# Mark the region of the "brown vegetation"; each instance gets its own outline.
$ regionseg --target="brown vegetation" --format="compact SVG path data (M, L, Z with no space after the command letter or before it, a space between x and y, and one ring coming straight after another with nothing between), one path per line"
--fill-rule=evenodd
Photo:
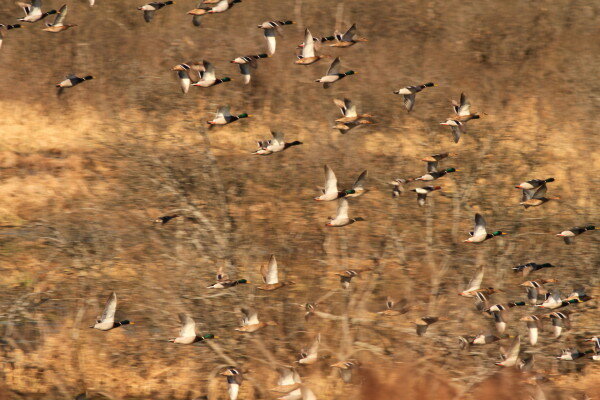
M530 261L554 263L558 268L537 271L529 278L556 278L563 292L583 284L592 297L599 297L600 235L586 232L569 247L553 234L576 225L600 222L598 114L598 2L587 1L540 3L483 1L471 4L452 0L356 2L245 0L224 14L204 17L202 28L194 27L185 13L197 3L183 0L158 12L150 24L144 22L135 2L99 0L92 9L82 0L69 1L69 21L80 26L55 35L43 32L41 22L6 34L0 56L2 138L0 162L0 399L71 398L84 391L117 399L224 399L227 387L218 369L233 363L248 371L239 399L273 398L277 363L291 364L300 350L322 333L322 361L300 369L300 375L321 399L527 399L536 390L522 374L499 370L493 363L509 339L461 353L457 336L493 331L493 321L475 310L472 301L458 296L479 264L487 266L483 283L505 290L493 298L496 303L523 299L522 276L511 273L511 267ZM535 354L535 371L551 378L544 388L547 399L598 398L598 366L589 361L559 362L553 357L568 345L587 350L581 339L600 334L596 299L574 307L573 326L557 341L546 330L535 348L523 340L523 352ZM313 81L327 70L327 59L311 66L294 66L294 46L301 42L305 25L319 37L355 22L368 41L345 49L324 50L358 73L325 90ZM323 181L322 164L330 165L345 188L366 168L369 193L349 203L351 214L366 220L337 230L323 226L337 205L311 201ZM459 153L444 164L462 169L437 181L442 188L420 209L411 191L393 200L388 180L424 174L423 156L445 151ZM290 18L298 23L286 29L274 57L260 61L249 86L242 86L233 58L263 51L264 39L256 25L264 20ZM207 59L234 82L181 94L171 66L186 61ZM470 122L468 132L457 145L440 123L450 114L450 99L457 99L463 90L483 118ZM331 99L348 97L378 121L341 135L333 126L339 111ZM526 179L556 177L548 192L562 198L524 211L514 185ZM200 322L201 331L217 334L221 339L186 347L165 342L179 330L177 313L186 312ZM105 332L87 329L113 289L119 295L118 315L137 324ZM271 128L305 143L269 157L251 156L255 141L267 137ZM278 257L280 278L296 283L269 293L256 290L260 267L273 252ZM476 211L484 214L490 226L510 233L478 246L463 243ZM238 333L236 307L247 304L257 308L261 317L278 323L250 336ZM257 116L208 132L205 123L220 104ZM439 85L418 94L414 111L407 115L393 89L430 81ZM233 278L246 278L254 283L222 291L206 290L220 266ZM363 363L352 384L344 384L329 365L351 357ZM70 72L97 76L57 97L54 85ZM390 295L411 305L406 313L389 317L377 315ZM528 335L520 317L535 310L525 306L509 316L508 335ZM372 267L343 291L333 271ZM417 337L412 321L429 314L448 318L430 326L425 336ZM0 22L13 21L21 11L11 2L0 3ZM320 300L316 315L305 321L300 304ZM152 223L156 217L173 213L185 215L164 225ZM59 7L61 2L45 0L46 6Z

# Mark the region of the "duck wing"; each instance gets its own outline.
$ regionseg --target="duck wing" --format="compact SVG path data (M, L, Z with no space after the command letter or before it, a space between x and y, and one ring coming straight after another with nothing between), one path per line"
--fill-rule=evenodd
M486 226L486 222L484 218L481 214L477 213L475 216L475 224L473 234L473 236L487 235Z
M302 49L302 58L310 58L315 57L315 49L313 37L308 28L306 28L305 33L304 42L304 46Z
M329 194L338 193L337 180L335 175L332 169L327 165L324 166L325 176L325 194Z
M273 145L283 145L285 142L284 137L284 133L282 132L277 132L271 131L272 137L273 137L272 142Z
M221 106L223 107L219 107L216 113L216 117L214 118L224 118L231 117L230 108L229 106Z
M470 281L466 290L466 292L467 292L480 289L484 274L484 266L480 266L477 270L475 274Z
M369 171L365 170L359 176L355 182L352 188L352 189L356 190L358 189L363 190L364 188L364 182L366 179Z
M240 310L243 315L242 321L242 325L244 326L251 325L255 325L259 323L259 322L256 311L245 307L242 307Z
M327 75L337 75L339 74L340 62L341 64L339 57L336 57L330 66L326 74Z
M427 163L427 173L431 173L438 172L438 168L437 170L438 165L438 161L430 161L428 162Z
M195 322L191 317L186 314L182 313L181 312L178 316L181 323L182 324L179 335L181 337L191 337L196 336L195 327Z
M339 199L337 211L335 220L336 219L348 219L348 213L349 207L347 199L343 198L342 198L340 199Z
M205 60L204 59L203 64L205 70L202 77L202 80L209 81L211 81L216 80L215 69L212 63L209 62Z
M344 100L345 108L345 116L348 117L352 118L357 117L356 105L349 99L345 98Z
M261 272L263 279L266 284L278 284L278 267L276 259L274 255L271 255L269 260L268 265L263 265L261 268Z
M101 322L113 322L114 320L117 304L117 297L115 292L112 292L109 296L106 302L101 318L100 317Z
M413 93L409 94L407 94L403 95L403 102L404 106L408 112L412 111L413 108L415 103L416 95Z
M352 41L354 38L356 34L356 24L353 24L342 36L341 40L344 41Z
M461 93L460 101L460 105L456 110L457 115L460 116L467 116L471 114L470 111L470 103L464 93Z

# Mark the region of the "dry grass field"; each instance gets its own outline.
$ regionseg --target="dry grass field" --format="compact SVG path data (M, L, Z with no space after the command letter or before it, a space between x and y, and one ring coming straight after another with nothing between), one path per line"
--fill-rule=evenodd
M554 234L576 225L600 224L599 81L600 50L598 1L394 1L244 0L225 13L203 17L203 27L194 27L187 12L197 1L181 0L157 12L153 21L145 24L136 1L68 0L68 22L80 26L57 34L42 31L43 21L6 32L0 54L0 353L0 399L71 399L86 391L89 399L229 399L222 368L233 364L246 372L238 399L273 399L277 365L293 365L299 352L321 334L320 361L297 370L319 399L423 400L436 399L600 399L600 363L588 359L557 361L561 348L592 349L584 340L600 333L600 232L584 233L570 247ZM487 267L482 285L501 289L492 303L525 300L524 280L554 278L563 294L583 285L593 300L570 306L572 327L554 340L548 321L537 346L530 346L522 316L542 312L529 305L508 311L508 327L500 342L460 351L458 336L494 332L494 319L475 309L473 300L458 296L479 266ZM358 71L326 90L313 81L326 73L330 58L309 66L293 65L306 26L318 37L354 24L369 41L344 49L324 47L324 54L341 57L343 68ZM350 216L365 220L340 228L326 228L327 217L335 214L336 202L313 202L324 179L323 164L331 166L344 189L366 168L368 193L350 201ZM392 199L390 179L424 174L423 156L451 151L458 154L442 163L461 170L436 181L443 189L429 196L427 206L419 207L412 191ZM266 20L296 20L279 38L275 56L260 61L249 85L244 86L233 58L265 51L265 39L256 25ZM231 82L182 94L172 66L187 60L210 60ZM463 91L482 118L469 123L468 133L455 145L448 127L440 126ZM332 99L348 97L378 122L341 134L333 126L340 113ZM529 179L554 177L548 193L561 199L524 210L514 185ZM213 333L220 338L187 346L166 342L179 331L178 312L194 317L203 333ZM116 316L136 323L106 332L89 329L112 290L120 297ZM532 373L496 367L501 350L520 334L522 356L536 357ZM267 157L251 155L256 141L268 138L272 129L304 144ZM257 290L261 268L273 253L278 257L280 277L295 284L272 292ZM484 214L491 229L509 233L479 245L465 243L476 212ZM235 331L243 304L256 308L261 319L278 322L252 335ZM254 116L210 131L206 123L221 104ZM407 113L394 90L426 81L437 85L418 94L414 111ZM231 276L253 282L225 290L207 290L220 266ZM344 383L330 364L352 358L362 364L350 383ZM54 85L70 73L96 77L57 96ZM557 268L539 270L524 278L510 269L525 262L553 263ZM0 3L0 23L14 23L22 12L11 0ZM405 314L381 316L387 295L406 302ZM373 268L341 289L336 270ZM446 318L417 337L413 320L427 315ZM317 315L305 321L302 303L319 302ZM175 212L187 216L160 226L152 220ZM61 7L59 0L44 0L44 9ZM534 376L548 379L536 385Z

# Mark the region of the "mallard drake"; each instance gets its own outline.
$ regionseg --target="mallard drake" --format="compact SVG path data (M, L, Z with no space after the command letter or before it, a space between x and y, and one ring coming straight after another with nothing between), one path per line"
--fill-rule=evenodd
M242 284L246 284L251 283L245 279L231 280L227 274L223 272L223 268L221 267L217 270L216 278L217 282L207 287L211 289L221 289L228 288Z
M555 180L553 177L542 180L540 179L535 179L527 181L515 186L515 188L525 190L529 190L536 189L547 183L554 182Z
M259 289L269 291L275 290L280 288L286 286L293 284L295 282L287 281L279 281L278 276L278 267L276 259L274 254L272 254L267 265L262 265L260 271L263 278L264 284L256 287Z
M324 166L325 178L325 188L321 190L322 194L319 196L314 198L315 201L332 201L344 197L358 197L368 191L364 187L364 181L366 178L368 173L366 170L361 173L355 182L351 189L346 189L338 192L337 179L332 169L327 165Z
M234 58L236 59L229 61L232 63L238 64L240 69L240 73L242 74L244 84L249 84L251 80L251 71L250 67L257 68L257 60L270 57L269 55L262 53L264 54L252 55L245 56Z
M42 0L32 0L32 2L30 3L17 2L17 6L18 5L23 8L25 13L25 17L18 19L19 21L33 23L41 20L50 15L56 14L58 12L53 9L46 12L42 12Z
M348 360L346 361L340 361L335 363L330 366L333 368L337 368L339 371L341 379L346 383L350 383L352 380L353 371L359 368L361 364L356 360Z
M337 122L346 124L347 123L352 123L367 118L373 118L373 115L369 114L358 114L356 109L356 105L349 99L346 98L342 100L338 99L333 100L334 104L340 108L343 117L335 120Z
M295 24L295 22L290 20L286 21L266 21L258 25L258 28L264 30L264 35L266 39L267 43L267 51L269 55L273 55L276 50L276 33L281 31L281 27L288 25Z
M204 70L199 81L193 84L193 86L203 87L205 88L210 87L226 82L230 82L232 78L226 77L220 78L216 78L214 65L204 59L203 64Z
M547 187L545 181L535 188L529 189L522 189L522 198L520 204L527 208L541 205L551 200L557 200L561 197L546 197Z
M443 188L440 186L425 186L423 187L415 188L410 190L417 193L417 202L420 207L425 206L427 197L430 193L437 190L441 190Z
M594 349L592 350L593 354L591 357L594 361L600 361L600 337L596 336L593 337L589 339L585 339L586 342L592 342L594 346Z
M144 20L148 23L152 20L156 11L168 5L170 5L174 4L174 1L168 0L170 1L160 2L151 2L137 8L139 10L144 12Z
M372 268L353 268L355 269L350 269L342 271L335 272L334 275L339 276L342 289L347 289L349 286L352 278L359 276L361 274L372 270Z
M212 334L205 334L200 336L196 334L195 325L196 327L195 321L189 316L183 313L178 314L179 320L182 325L178 337L169 339L169 343L170 342L181 344L191 344L199 341L203 341L208 339L212 339L217 338Z
M537 344L538 338L538 334L542 327L540 316L536 315L529 315L521 318L520 321L526 322L528 330L529 341L532 346Z
M437 159L433 161L427 161L427 174L410 180L415 181L432 181L440 178L444 176L449 173L460 172L460 170L453 168L447 168L442 170L438 170L438 166L439 162ZM434 155L439 156L441 155Z
M481 243L496 236L504 235L508 234L501 231L495 231L489 235L486 230L486 222L484 218L481 214L477 213L475 216L475 224L474 231L469 233L471 237L463 241L465 242L474 243Z
M290 147L303 144L302 142L298 141L289 142L285 142L284 137L284 133L271 131L272 139L257 142L258 146L258 150L255 151L251 154L262 155L270 155L274 153L280 152Z
M112 292L108 298L106 302L104 310L101 316L97 319L95 324L89 327L100 330L106 331L122 326L135 323L128 320L124 320L119 322L114 321L117 304L117 297L115 292Z
M226 125L236 121L240 119L252 117L253 116L246 113L240 114L236 116L232 115L230 111L230 106L222 106L218 108L215 116L212 121L207 121L208 124L213 125Z
M413 323L414 323L416 328L416 332L418 336L424 336L429 326L441 320L446 320L443 318L432 316L426 316L424 317L420 317L414 320Z
M358 37L356 32L357 28L356 29L356 24L354 24L343 34L336 32L334 36L336 41L328 46L335 47L349 47L359 42L365 42L369 40L362 37Z
M397 90L392 93L398 94L403 96L403 100L404 106L409 113L414 107L416 96L416 94L428 87L432 87L436 84L430 82L420 85L412 86L408 86Z
M554 338L557 339L561 336L563 327L564 328L570 329L571 326L570 321L570 311L563 311L561 312L552 312L543 316L543 318L547 318L550 319L553 326L553 330Z
M438 162L444 159L449 157L453 157L457 156L457 153L452 153L449 152L445 153L441 153L428 156L425 157L419 160L426 162Z
M179 64L170 69L177 72L180 82L180 86L184 94L188 92L190 87L191 83L196 83L200 81L205 70L204 66L202 62L198 62L190 61L190 62Z
M549 263L538 264L536 263L526 263L528 264L519 265L515 267L511 267L515 273L522 272L524 277L528 275L532 272L545 268L551 268L555 267L555 266Z
M308 28L305 28L305 34L304 45L302 49L301 55L296 56L299 58L295 61L295 64L304 65L309 65L314 63L322 59L328 57L323 55L317 55L315 52L315 43L319 43L314 41L313 37Z
M240 310L243 316L241 321L242 325L234 330L241 332L250 333L255 332L260 329L267 326L274 326L279 325L274 321L269 321L265 322L259 321L256 311L248 308L242 307Z
M440 123L440 125L450 126L451 128L455 144L456 143L458 143L462 134L466 133L466 123L460 121L456 119L448 119L444 122Z
M506 326L506 322L504 318L505 312L510 308L518 306L523 306L527 304L524 302L510 302L505 305L499 304L494 304L484 311L493 316L495 324L496 330L501 334L505 332Z
M578 359L593 351L580 352L578 349L574 348L569 348L567 349L562 349L561 351L561 355L555 357L559 360L564 361L573 361Z
M554 309L564 307L570 304L579 303L585 301L589 299L585 294L580 295L580 293L573 293L565 299L563 299L560 290L553 288L547 292L545 301L541 304L536 304L537 307L549 309Z
M85 81L86 81L94 79L94 76L88 75L89 76L79 77L75 75L71 74L66 77L66 79L62 81L55 85L58 89L58 94L60 95L65 88L70 88L75 86Z
M228 386L228 390L229 400L237 400L238 395L240 387L243 381L243 374L241 370L237 368L232 366L228 366L219 374L226 377Z
M505 367L512 367L517 366L519 362L520 346L520 337L518 334L512 341L508 351L504 351L504 349L501 349L502 351L501 357L502 361L494 363L495 365Z
M325 226L330 227L341 227L352 224L352 223L360 221L364 221L364 219L360 217L352 218L348 218L348 211L349 207L348 204L348 200L344 198L340 198L338 201L338 205L336 215L334 218L329 217L330 221L326 223Z
M587 225L589 226L578 227L574 227L568 230L563 231L560 233L555 235L558 236L563 237L565 243L568 244L572 244L573 242L573 238L587 231L598 230L599 228L592 225Z
M53 23L47 23L46 25L47 27L43 29L45 31L55 33L61 32L70 28L78 26L73 24L64 24L64 20L66 17L68 9L66 4L60 8L58 13Z
M471 113L470 109L471 105L464 93L461 93L460 99L459 103L453 100L452 99L453 109L456 115L454 118L455 119L461 122L466 122L472 119L480 119L480 115Z
M342 79L347 76L353 75L357 72L350 70L344 73L339 73L340 63L341 63L339 57L336 57L332 63L327 71L326 75L316 80L315 82L323 83L323 87L326 89L330 87L333 83Z
M302 350L301 353L300 358L298 361L299 364L307 365L311 365L315 363L318 359L318 353L321 337L320 332L316 337L314 341L308 350Z

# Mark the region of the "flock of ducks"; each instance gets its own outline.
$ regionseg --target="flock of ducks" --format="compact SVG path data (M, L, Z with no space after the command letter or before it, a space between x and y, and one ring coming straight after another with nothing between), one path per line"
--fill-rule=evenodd
M461 347L467 349L473 346L489 344L501 340L507 325L504 315L515 307L533 306L537 309L550 311L545 314L530 314L519 319L527 324L529 344L533 346L537 344L543 320L550 320L553 327L553 338L558 339L565 328L569 328L572 305L590 300L583 288L577 288L565 298L557 288L545 288L558 281L550 278L527 281L521 284L525 289L527 300L494 305L490 297L502 290L482 286L485 269L480 266L460 297L475 299L475 309L493 317L497 334L486 333L459 337ZM339 189L336 176L331 167L324 165L325 183L315 201L338 201L337 214L326 223L326 227L343 227L363 219L349 217L349 200L366 194L367 170L363 171L350 188ZM307 27L295 64L309 66L331 56L319 54L322 46L348 48L367 39L357 35L357 27L354 23L345 33L336 32L331 36L314 37ZM182 92L187 93L191 86L207 88L230 82L230 77L218 75L213 63L203 60L185 62L172 67L177 74ZM276 49L276 37L283 27L294 24L292 20L262 22L258 28L263 30L266 41L266 53L235 57L231 62L238 65L245 85L251 82L251 68L256 68L259 61L274 56ZM440 168L438 164L456 153L440 153L421 158L427 165L424 175L412 178L399 178L392 181L392 195L397 198L405 192L405 186L412 183L430 183L459 170L453 167ZM24 23L36 23L55 13L54 22L46 24L44 31L58 33L77 26L65 24L68 9L66 4L58 10L43 11L41 0L33 0L31 4L19 3L26 15L18 20ZM278 385L272 390L285 395L279 399L316 399L314 393L305 385L295 367L280 366ZM471 111L471 105L466 95L461 93L460 100L452 102L453 115L440 124L450 127L455 143L459 142L466 129L467 122L481 117ZM360 125L376 123L372 114L359 114L355 105L349 98L332 100L340 109L343 116L335 120L335 128L344 133ZM539 206L558 197L546 197L547 186L554 178L528 180L514 187L522 191L521 205L526 208ZM242 0L205 0L188 12L195 26L201 26L201 18L227 11ZM195 321L188 315L181 313L179 317L181 328L178 336L168 340L173 343L186 345L217 338L212 334L197 334ZM135 323L128 320L116 321L117 295L113 292L109 296L102 314L90 328L107 331ZM258 149L252 154L265 156L280 152L303 143L299 141L286 142L283 132L271 132L272 137L258 142ZM279 280L276 256L272 254L269 260L260 270L264 283L256 287L261 290L273 291L295 284ZM525 359L520 357L521 339L517 334L497 365L527 370L532 365L532 357ZM278 325L273 321L260 321L256 311L248 307L240 307L241 325L234 330L245 333L252 333L271 325ZM474 218L474 229L464 242L479 244L508 233L498 230L488 232L486 220L478 212ZM351 69L342 73L340 57L336 57L331 63L325 75L315 80L326 89L340 80L357 73ZM417 93L435 86L431 81L423 84L404 87L393 92L402 97L404 107L408 113L414 111ZM229 399L236 400L244 378L242 370L231 365L220 373L227 378ZM575 360L591 353L592 360L600 360L600 338L596 336L586 340L594 344L592 349L582 352L577 349L564 349L557 359L562 360ZM232 114L229 106L220 106L212 120L207 121L210 127L226 125L252 116L246 113ZM215 282L207 288L221 290L251 283L246 279L230 279L220 268ZM300 365L309 365L319 361L318 352L321 339L318 334L314 342L296 362ZM174 3L174 1L148 3L138 8L148 24L154 19L156 12ZM353 370L360 367L358 360L342 360L330 366L339 369L341 378L350 383ZM574 237L600 228L590 225L584 225L565 230L557 234L567 244L572 244ZM447 318L432 316L423 316L414 321L416 332L419 336L425 335L429 326ZM409 189L417 194L418 206L426 206L428 195L443 188L440 186L427 185ZM336 272L344 289L349 287L353 278L373 269L363 268ZM95 78L90 75L81 77L70 75L56 85L59 92ZM514 271L525 276L554 265L531 263L514 267ZM403 314L407 309L399 310L394 299L388 297L385 309L377 314L389 317ZM174 214L157 217L156 222L163 225L182 215ZM306 320L315 314L316 303L304 304ZM20 24L0 25L0 47L2 44L2 32L20 28Z

